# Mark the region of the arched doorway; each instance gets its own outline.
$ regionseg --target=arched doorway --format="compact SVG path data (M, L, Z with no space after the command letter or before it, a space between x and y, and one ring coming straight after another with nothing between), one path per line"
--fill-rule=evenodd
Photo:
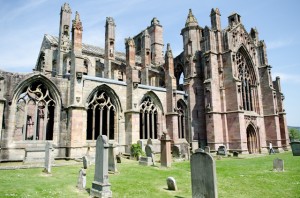
M247 145L249 154L258 153L258 139L256 131L252 125L250 124L247 128L246 132L247 134Z

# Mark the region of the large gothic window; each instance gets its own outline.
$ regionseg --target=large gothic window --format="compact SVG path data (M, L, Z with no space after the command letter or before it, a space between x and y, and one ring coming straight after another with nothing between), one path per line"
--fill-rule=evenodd
M184 138L185 138L185 109L183 105L179 100L177 103L178 122L178 137L179 139Z
M153 103L150 97L145 97L140 106L140 139L149 139L149 138L153 139L157 139L157 113L158 113L156 105Z
M257 86L256 78L254 69L251 63L241 51L238 51L236 55L236 60L238 71L239 80L241 81L241 85L240 89L241 93L241 100L243 107L244 110L249 111L254 111L258 112L257 88L256 86Z
M23 93L21 93L17 101L16 117L16 121L15 140L52 140L53 138L54 111L55 107L55 102L48 88L40 81L36 81L29 86L24 89Z
M88 104L87 119L87 140L96 140L99 135L105 135L110 139L114 139L115 127L116 109L109 96L103 91L97 91L91 99Z

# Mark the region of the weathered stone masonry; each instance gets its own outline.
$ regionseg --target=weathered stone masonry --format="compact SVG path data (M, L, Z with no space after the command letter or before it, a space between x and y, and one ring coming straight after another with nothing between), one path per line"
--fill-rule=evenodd
M234 13L228 17L228 26L222 30L219 9L211 9L211 27L201 27L190 9L185 25L181 31L183 38L183 52L176 57L173 57L170 43L166 47L164 55L163 27L157 18L153 18L149 27L131 38L125 39L126 54L115 51L115 20L110 17L106 17L105 34L105 49L82 43L82 36L84 29L79 13L75 12L75 17L71 23L72 12L68 3L61 7L59 33L58 37L45 34L33 73L23 74L0 71L0 97L1 161L23 160L32 152L45 147L46 141L50 141L54 145L56 158L78 157L95 152L95 146L98 135L105 135L120 145L119 152L129 152L130 145L140 140L145 141L150 137L157 146L163 132L167 132L172 140L172 144L181 148L188 143L194 148L209 146L212 153L221 145L225 145L228 150L244 153L253 153L266 152L267 142L271 142L278 151L288 148L288 137L286 115L283 105L284 96L281 91L279 76L272 82L271 67L268 63L265 42L259 39L257 29L253 28L248 33L242 24L240 14Z

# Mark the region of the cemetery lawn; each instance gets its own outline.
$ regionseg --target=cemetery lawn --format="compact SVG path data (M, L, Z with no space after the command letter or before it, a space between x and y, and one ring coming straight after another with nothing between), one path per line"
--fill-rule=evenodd
M247 198L270 197L274 198L289 197L300 197L300 157L293 157L290 151L273 155L261 155L257 156L249 155L243 155L239 158L230 157L216 160L217 172L217 180L219 197L229 198L240 197ZM138 165L137 161L122 159L122 163L118 165L119 173L109 175L113 197L143 198L166 197L191 197L191 189L190 166L188 161L172 163L172 168L148 167ZM50 197L61 198L82 198L89 197L89 191L93 180L94 170L94 166L90 166L87 172L87 183L86 190L80 191L76 188L78 173L82 165L79 163L75 165L56 167L52 167L52 174L48 175L42 172L42 168L23 169L11 170L0 170L0 198L17 197L24 197L45 198ZM273 160L277 157L284 160L285 172L275 172L272 170L273 166ZM175 178L179 191L167 191L166 178L170 176ZM5 163L1 163L0 166L5 166Z

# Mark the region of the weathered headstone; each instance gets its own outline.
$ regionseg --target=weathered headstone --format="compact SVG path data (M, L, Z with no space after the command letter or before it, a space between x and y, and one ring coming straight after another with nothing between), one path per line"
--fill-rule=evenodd
M166 167L171 167L172 158L171 155L171 141L170 137L167 133L163 133L163 135L161 137L161 157L160 155L161 166Z
M145 148L146 156L151 158L152 159L153 167L155 164L155 159L152 145L151 144L147 144Z
M52 160L52 156L53 148L51 143L50 142L46 142L45 151L45 163L43 172L50 174L51 172Z
M188 143L183 143L181 144L180 145L180 157L186 159L190 159L190 147Z
M210 154L203 152L195 152L191 157L191 176L192 192L192 196L193 198L208 197L213 198L218 197L217 192L216 168L215 163L215 162Z
M238 157L238 153L239 154L237 151L233 151L233 157Z
M86 170L84 169L80 169L78 178L77 187L77 188L81 190L85 189L86 185Z
M172 157L176 158L180 158L180 151L178 146L174 145L172 147Z
M109 146L107 138L107 136L103 135L99 135L97 139L96 146L95 167L94 182L93 180L92 187L90 193L91 197L96 197L103 198L112 197L112 192L110 189L111 184L109 183L108 178L108 150Z
M284 160L277 158L273 160L273 170L275 171L279 171L280 172L284 171Z
M225 146L223 145L218 147L217 155L221 155L226 156L227 154L227 150Z
M152 139L150 137L147 141L147 145L153 145Z
M300 156L300 141L292 141L294 142L290 142L291 147L293 155L294 156Z
M145 146L143 140L139 140L138 139L137 144L139 144L142 150L145 151Z
M116 157L117 163L121 163L121 154L118 154Z
M117 172L116 159L116 154L117 144L116 144L112 142L110 142L109 145L109 150L108 148L109 153L108 158L108 170L113 172Z
M205 146L204 150L206 153L210 153L210 147L209 146Z
M151 157L140 157L139 160L139 165L149 166L153 165L153 162Z
M89 162L89 161L87 156L83 156L82 158L83 162L83 168L86 169L88 168Z
M175 179L172 177L168 177L166 181L167 181L168 190L178 191L176 190L178 190Z

